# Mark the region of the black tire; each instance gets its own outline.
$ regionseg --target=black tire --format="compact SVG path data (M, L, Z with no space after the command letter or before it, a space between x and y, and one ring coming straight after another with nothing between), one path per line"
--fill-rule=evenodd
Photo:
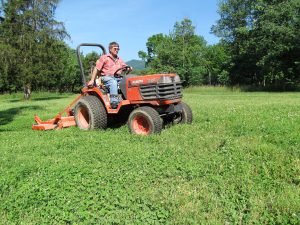
M162 128L162 120L160 116L156 110L152 108L147 106L143 106L133 110L129 116L128 121L128 126L131 133L136 134L143 135L158 134L161 132Z
M182 107L182 111L179 113L178 113L176 117L175 117L173 122L178 124L179 123L184 123L191 124L193 120L193 116L191 108L186 104L186 103L183 102L179 103Z
M107 113L104 106L100 100L95 96L83 96L85 97L80 98L74 109L74 115L76 123L79 128L83 130L104 129L107 127Z

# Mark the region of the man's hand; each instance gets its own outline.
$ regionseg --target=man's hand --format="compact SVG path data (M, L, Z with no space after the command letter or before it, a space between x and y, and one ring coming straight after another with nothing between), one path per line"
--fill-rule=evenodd
M94 85L94 81L90 80L91 81L87 82L87 86L89 87L93 87Z

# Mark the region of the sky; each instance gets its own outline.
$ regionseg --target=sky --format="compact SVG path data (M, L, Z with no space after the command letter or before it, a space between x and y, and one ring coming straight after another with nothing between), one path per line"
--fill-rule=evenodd
M217 11L218 0L123 0L119 0L115 1L107 0L61 0L56 10L55 19L64 23L66 29L72 39L66 41L70 47L75 48L81 43L98 43L104 45L106 49L109 43L116 40L120 46L119 56L125 61L135 59L139 59L138 54L138 50L146 51L146 45L147 39L153 35L161 33L168 35L173 29L176 22L179 22L186 18L190 19L195 27L195 33L204 37L208 44L216 44L219 39L210 32L211 28L219 18ZM92 48L86 47L83 52L97 50Z

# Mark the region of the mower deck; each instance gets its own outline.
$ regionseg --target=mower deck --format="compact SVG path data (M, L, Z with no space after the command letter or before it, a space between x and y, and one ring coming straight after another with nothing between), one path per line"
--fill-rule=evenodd
M35 115L34 118L37 124L32 125L32 129L35 130L47 130L60 129L72 126L76 126L75 117L74 119L73 113L71 109L72 106L76 103L78 99L82 97L82 94L78 95L75 100L73 100L71 104L67 107L55 117L52 119L46 121L42 121L39 116ZM64 117L61 115L66 114L68 115Z
M60 129L72 126L76 126L76 124L74 116L70 116L64 117L58 116L55 118L50 120L44 121L43 121L37 116L34 117L34 118L37 124L32 125L32 129L35 130L47 130Z

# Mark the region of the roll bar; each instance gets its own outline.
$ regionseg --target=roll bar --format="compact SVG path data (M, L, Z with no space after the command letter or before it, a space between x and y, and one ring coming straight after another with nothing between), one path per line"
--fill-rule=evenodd
M81 55L80 51L80 47L85 46L94 47L98 47L102 49L104 55L105 53L106 55L106 51L104 46L100 44L90 43L83 43L77 46L77 58L80 69L82 84L83 82L83 86L86 86L86 81L85 79L83 66L80 55Z

